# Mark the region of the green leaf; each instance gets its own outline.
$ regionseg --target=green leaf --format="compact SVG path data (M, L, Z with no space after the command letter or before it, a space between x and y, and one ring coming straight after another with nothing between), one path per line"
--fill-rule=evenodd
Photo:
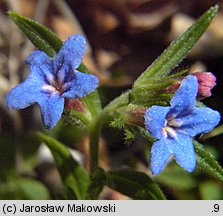
M223 191L221 185L220 185L215 182L209 181L204 181L206 182L202 182L199 187L200 192L201 196L202 199L205 200L222 200L223 198Z
M91 177L91 181L88 188L86 196L87 201L88 200L96 200L103 189L105 185L105 181L106 177L105 173L103 169L99 167L97 167L95 171Z
M205 173L221 181L223 181L223 170L222 168L211 154L207 151L205 149L202 144L201 144L196 141L194 141L194 144L195 150L197 154L197 162L198 168L202 169Z
M106 182L105 184L109 187L117 191L134 199L145 200L163 200L166 198L165 197L158 185L148 176L146 174L136 171L128 169L123 169L125 170L111 171L107 172L106 175Z
M159 90L159 89L163 90L163 88L167 87L172 84L172 83L176 81L177 78L184 77L188 74L188 70L183 70L178 72L167 76L155 77L157 76L153 77L152 76L149 80L145 80L140 83L140 88L146 88L146 90ZM138 91L138 89L135 90Z
M202 140L208 139L213 137L218 136L223 134L223 125L221 125L217 127L210 132L205 134L202 136Z
M192 25L187 31L176 40L172 42L168 48L152 63L152 65L147 68L144 73L141 74L139 78L135 81L134 88L140 87L141 83L145 83L147 81L151 78L165 76L169 74L173 68L175 68L182 60L206 30L209 25L214 17L216 16L219 6L215 5L216 6L212 7Z
M38 133L38 137L46 144L51 151L53 155L60 174L66 190L68 195L68 199L83 199L85 198L89 182L89 179L86 172L85 172L84 168L75 161L72 156L68 149L61 143L54 139L48 136L41 133Z
M13 12L9 12L9 14L12 19L15 23L25 34L34 45L40 50L44 51L48 56L52 57L58 52L63 43L62 42L51 30L33 20L27 18L18 14L19 13Z
M155 178L156 181L164 185L169 187L174 190L179 190L184 191L196 188L197 187L197 183L194 177L188 172L179 166L173 163L165 167L165 168L163 172L157 176Z
M40 200L45 200L50 199L50 196L48 191L46 187L40 182L36 180L23 178L24 177L15 177L12 179L7 179L7 183L1 183L0 186L0 199L14 199L12 200L17 199Z

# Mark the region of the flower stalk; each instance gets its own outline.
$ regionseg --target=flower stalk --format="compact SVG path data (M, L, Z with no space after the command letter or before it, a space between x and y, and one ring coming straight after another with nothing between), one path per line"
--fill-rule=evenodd
M88 128L90 135L90 145L89 149L90 157L90 176L93 176L98 166L99 160L98 158L99 154L99 141L101 132L101 128L107 123L108 123L110 118L115 114L118 108L128 105L129 101L129 92L127 92L121 95L105 107L102 111L92 122L89 126Z

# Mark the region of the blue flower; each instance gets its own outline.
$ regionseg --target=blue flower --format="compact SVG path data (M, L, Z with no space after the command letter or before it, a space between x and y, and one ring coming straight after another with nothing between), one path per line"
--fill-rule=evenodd
M66 40L56 56L51 58L43 52L38 50L34 51L27 57L26 62L30 68L30 73L26 80L11 90L6 97L7 106L11 109L23 109L35 103L38 103L40 107L42 119L45 127L49 129L54 127L61 117L64 108L65 98L80 98L92 92L98 85L98 78L94 75L82 73L76 69L81 63L85 50L85 40L83 36L77 35L72 35Z
M220 121L220 116L218 112L206 107L200 108L196 107L196 98L198 87L198 83L196 77L190 75L186 78L185 78L180 87L175 93L170 102L171 106L166 107L158 106L153 106L146 111L145 118L145 124L146 128L151 134L153 136L158 139L152 146L150 158L150 168L153 174L159 174L163 169L169 158L173 156L177 163L191 173L196 168L196 156L192 140L193 137L199 134L211 131Z

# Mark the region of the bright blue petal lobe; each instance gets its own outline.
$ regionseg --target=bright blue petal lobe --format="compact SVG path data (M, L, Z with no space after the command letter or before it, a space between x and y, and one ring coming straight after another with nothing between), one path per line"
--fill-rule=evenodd
M99 81L97 77L91 74L87 74L76 71L74 74L70 74L69 78L66 82L64 86L64 92L62 95L62 97L69 98L78 98L83 97L92 92L98 85Z
M55 94L49 95L45 94L38 102L40 106L42 119L43 121L44 126L48 129L52 129L60 119L63 112L64 106L64 98L60 97L59 94Z
M155 105L150 108L146 110L145 119L145 124L146 128L151 134L153 136L158 139L162 138L163 136L162 128L165 126L166 122L166 116L169 111L172 108L170 107L164 107Z
M51 62L52 59L44 52L39 50L36 50L32 52L29 55L28 57L27 55L26 62L29 66L30 65L39 65L37 66L43 65L47 63Z
M41 89L44 84L43 79L42 81L41 77L36 76L32 76L30 75L26 80L17 86L12 89L6 96L6 100L7 106L9 109L23 109L35 103L39 97L41 98L42 96Z
M216 111L213 110L209 108L194 108L194 110L188 115L180 118L179 121L182 122L182 126L178 129L181 131L193 137L194 136L201 133L205 133L210 131L219 123L220 119L220 114Z
M171 155L171 154L168 150L166 141L168 141L164 138L157 141L155 142L152 147L150 155L150 169L152 172L152 174L156 175L160 173L163 169L168 160Z
M179 165L189 172L195 171L194 170L196 166L196 154L194 150L193 141L192 143L192 138L186 134L181 133L177 133L177 137L168 139L168 144L172 150L174 155L174 158Z
M54 74L53 64L53 60L47 55L44 52L37 50L33 52L26 58L26 62L30 67L30 75L34 76L38 76L42 79L43 79L46 84L52 84L56 78Z
M74 71L81 63L84 56L86 42L84 37L80 35L72 35L66 40L56 56L54 61L54 65L55 69L59 70L62 67L68 67L69 70L73 70Z
M174 117L176 116L184 110L184 111L189 110L196 105L196 99L198 88L198 84L197 80L195 76L190 75L184 79L181 84L179 88L175 93L171 100L171 105L172 109L169 115Z

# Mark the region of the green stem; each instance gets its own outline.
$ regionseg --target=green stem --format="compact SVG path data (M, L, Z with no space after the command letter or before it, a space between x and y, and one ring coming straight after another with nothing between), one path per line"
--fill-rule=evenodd
M118 108L122 107L123 106L128 105L129 101L129 92L125 93L120 96L107 105L102 111L90 125L89 127L90 137L90 145L89 149L90 153L90 176L94 176L92 175L95 173L97 166L98 168L98 164L99 158L98 160L99 152L99 140L102 126L106 124L113 115L114 115Z
M95 121L95 123L93 123L91 128L90 131L90 148L89 146L90 152L90 175L92 176L96 169L98 165L99 146L99 141L101 128L100 123L99 122ZM96 124L98 123L99 123L100 124Z

